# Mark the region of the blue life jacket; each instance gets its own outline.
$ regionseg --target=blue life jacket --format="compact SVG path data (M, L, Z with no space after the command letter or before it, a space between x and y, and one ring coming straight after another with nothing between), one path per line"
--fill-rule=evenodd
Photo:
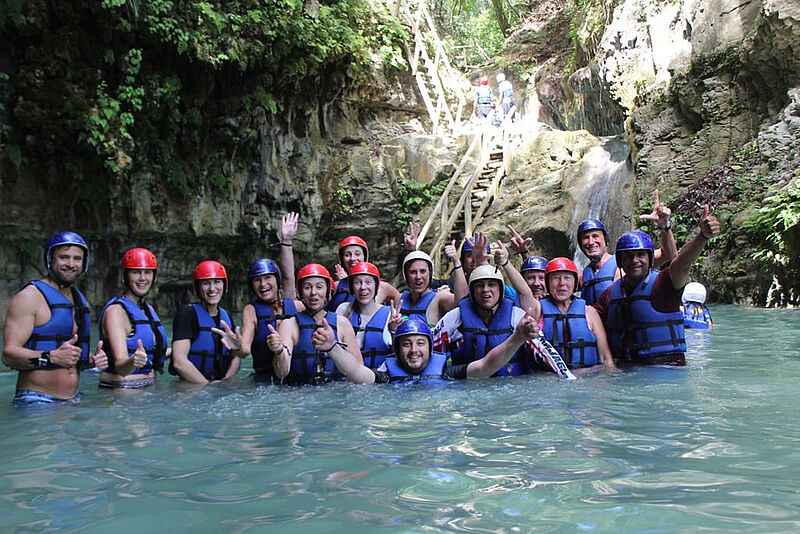
M487 85L479 85L476 91L476 97L478 105L487 105L491 104L492 92L491 88Z
M513 100L514 93L512 84L506 80L500 83L498 89L501 93L505 101L506 100Z
M605 323L610 347L615 358L624 362L651 364L653 358L660 356L686 353L686 346L684 337L683 314L678 310L668 313L660 313L653 308L650 300L658 272L655 268L635 289L631 295L625 295L622 285L624 277L613 284L610 295L610 303Z
M328 311L335 312L339 305L345 302L352 302L355 300L355 296L349 292L348 278L339 281L333 294L327 306Z
M414 382L425 381L429 383L432 381L443 382L443 373L447 359L447 354L435 352L433 352L428 364L420 374L411 374L404 370L399 364L396 357L387 358L385 362L387 370L389 374L391 383L404 382Z
M575 296L566 314L561 312L550 296L540 299L543 315L543 333L546 340L555 348L565 361L570 369L593 366L599 363L597 350L596 337L591 331L585 316L586 310L586 302Z
M77 325L78 345L81 349L80 363L86 364L89 360L90 318L88 303L82 293L75 288L71 286L72 302L57 290L48 284L40 280L34 280L24 286L33 285L41 292L51 312L51 318L47 323L34 327L30 336L24 347L36 351L54 351L64 343L73 337L73 327ZM55 369L60 367L52 364L38 369ZM75 310L73 314L73 301L75 304Z
M118 304L125 310L133 330L126 339L127 354L130 359L137 349L137 340L141 340L143 346L147 354L147 363L142 368L135 368L131 374L148 374L154 369L163 373L163 365L167 347L167 335L155 310L147 303L142 301L146 309L140 307L125 296L111 299L103 308L98 321L101 341L106 349L108 357L108 367L106 371L110 373L116 373L115 360L114 356L111 352L110 343L103 333L103 320L105 312L111 305Z
M514 306L520 307L519 297L517 291L510 285L506 284L504 287L504 297L511 299Z
M467 364L482 358L493 348L499 345L511 336L514 331L512 320L513 302L509 299L504 297L488 325L478 316L469 297L464 297L458 304L460 312L461 324L458 329L463 336L461 345L456 348L451 346L451 360L454 365ZM527 374L531 373L531 363L530 359L523 349L519 349L505 366L498 371L494 376L502 376Z
M318 384L334 380L344 380L344 376L336 370L333 360L312 346L311 339L314 332L317 328L317 324L307 312L298 312L295 317L298 323L299 333L298 343L293 347L289 373L282 382L289 385ZM332 312L326 312L325 319L333 330L335 341L338 341L337 320L337 315Z
M426 313L428 308L435 298L437 291L433 289L421 297L420 297L416 303L412 305L411 302L411 294L410 290L406 290L401 294L400 301L401 308L400 313L405 316L411 319L419 319L423 321L428 322Z
M194 302L191 306L195 313L198 325L198 329L191 341L188 359L201 373L208 381L223 379L230 366L231 358L228 349L224 347L220 336L211 332L211 328L216 328L216 322L201 304ZM219 319L229 325L233 325L229 314L226 309L218 306ZM171 364L169 370L171 374L178 374Z
M268 349L266 340L269 335L268 324L277 329L277 322L297 315L297 310L293 299L283 298L283 314L277 316L270 305L260 300L254 300L250 303L254 306L256 317L256 328L251 348L254 371L259 380L279 381L274 373L273 362L273 353Z
M392 352L392 347L386 343L383 336L391 310L390 306L382 305L374 314L366 325L361 325L361 316L355 309L350 317L350 322L356 334L360 332L364 332L363 342L360 348L364 365L375 371Z
M711 322L710 310L703 304L689 301L691 302L685 302L683 315L684 319L684 326L689 328L704 329L709 329Z
M612 255L601 267L595 274L590 265L584 269L582 277L581 297L586 303L586 305L593 305L605 291L613 283L617 268L616 258Z

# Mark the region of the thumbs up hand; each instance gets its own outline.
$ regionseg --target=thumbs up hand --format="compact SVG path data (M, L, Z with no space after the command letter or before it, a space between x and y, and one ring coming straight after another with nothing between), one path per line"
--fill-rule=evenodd
M322 352L329 352L335 345L333 330L324 317L321 325L318 325L312 336L311 343L314 348Z
M710 208L707 203L703 208L700 223L700 230L702 237L707 240L719 235L721 229L721 225L715 216L710 213Z
M76 345L78 341L78 335L74 334L71 339L61 344L55 351L51 351L50 358L52 364L67 368L75 366L79 360L82 352L80 347Z
M96 367L102 371L108 369L108 359L106 354L103 348L103 341L98 341L94 355L92 357L92 362L94 367Z
M268 324L267 327L269 334L266 339L267 346L270 351L274 353L278 353L282 351L284 344L280 335L273 326Z
M147 354L143 346L141 339L137 339L137 348L131 357L133 364L134 368L140 368L144 367L147 363Z

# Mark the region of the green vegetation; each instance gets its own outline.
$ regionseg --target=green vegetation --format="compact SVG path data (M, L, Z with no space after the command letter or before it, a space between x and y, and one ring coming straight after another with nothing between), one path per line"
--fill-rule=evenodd
M409 222L417 220L422 209L433 201L437 200L445 189L448 181L446 177L442 177L430 184L426 184L401 176L397 179L397 187L396 196L398 201L395 222L395 227L399 230L404 230L407 226Z

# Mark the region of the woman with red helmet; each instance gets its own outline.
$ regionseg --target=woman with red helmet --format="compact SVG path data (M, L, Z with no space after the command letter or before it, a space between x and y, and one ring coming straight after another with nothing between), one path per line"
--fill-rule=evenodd
M369 261L369 250L366 242L360 237L352 235L346 237L340 242L338 251L339 263L336 270L336 274L339 280L336 284L335 289L328 306L328 310L335 312L342 303L355 301L355 297L350 290L350 285L347 278L353 266L359 263ZM388 282L380 281L376 298L378 303L385 303L391 300L397 301L400 295L399 291Z
M267 346L266 340L270 333L268 326L276 328L283 319L295 316L298 311L304 311L306 307L298 300L294 300L295 293L293 277L283 275L293 271L293 260L290 250L297 226L298 214L290 212L283 217L281 227L281 252L280 265L271 259L261 258L252 262L248 271L249 284L255 298L242 309L242 355L252 354L253 358L254 379L260 383L280 383L274 373L272 352Z
M181 380L193 383L204 384L214 381L232 378L238 373L241 363L241 340L240 329L234 325L231 314L219 304L228 286L228 278L224 266L216 261L208 260L198 264L194 271L194 290L200 302L184 306L178 310L173 323L172 359L169 370L171 374L180 376Z
M135 389L146 387L155 383L156 371L163 372L163 363L170 355L166 333L156 312L145 299L157 277L158 264L155 255L146 248L132 248L123 255L121 266L124 289L122 296L113 298L104 306L99 319L100 339L108 352L108 368L100 374L99 387Z
M400 316L392 313L392 306L380 304L376 301L377 291L381 281L380 272L376 266L368 262L360 262L351 267L348 278L350 294L354 296L355 300L349 303L341 303L335 313L348 319L354 330L365 366L373 370L377 369L392 352L392 334L393 326L390 321L393 315Z
M545 338L559 353L570 369L581 369L603 365L613 369L614 365L602 320L596 310L574 295L577 286L578 276L577 266L569 258L559 257L548 262L545 271L545 279L548 291L548 295L540 300L543 318L543 326L542 331Z
M267 346L273 353L273 365L276 376L287 385L318 384L335 380L341 380L345 377L337 372L330 353L336 354L343 358L356 360L360 363L362 359L352 326L346 319L326 310L333 285L333 280L325 267L318 264L309 264L300 269L297 276L299 292L305 310L280 322L278 329L268 326L270 334L267 338Z

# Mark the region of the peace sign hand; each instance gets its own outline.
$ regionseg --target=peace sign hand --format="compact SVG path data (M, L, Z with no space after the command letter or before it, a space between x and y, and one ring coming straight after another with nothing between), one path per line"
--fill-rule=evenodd
M403 316L401 313L401 303L399 300L396 308L393 298L390 302L390 317L388 323L388 328L391 333L394 333L396 329L403 321Z
M219 335L223 344L228 350L233 352L241 350L241 340L240 327L236 327L235 331L231 330L229 326L226 322L221 320L220 323L223 329L212 327L211 331L215 334Z

